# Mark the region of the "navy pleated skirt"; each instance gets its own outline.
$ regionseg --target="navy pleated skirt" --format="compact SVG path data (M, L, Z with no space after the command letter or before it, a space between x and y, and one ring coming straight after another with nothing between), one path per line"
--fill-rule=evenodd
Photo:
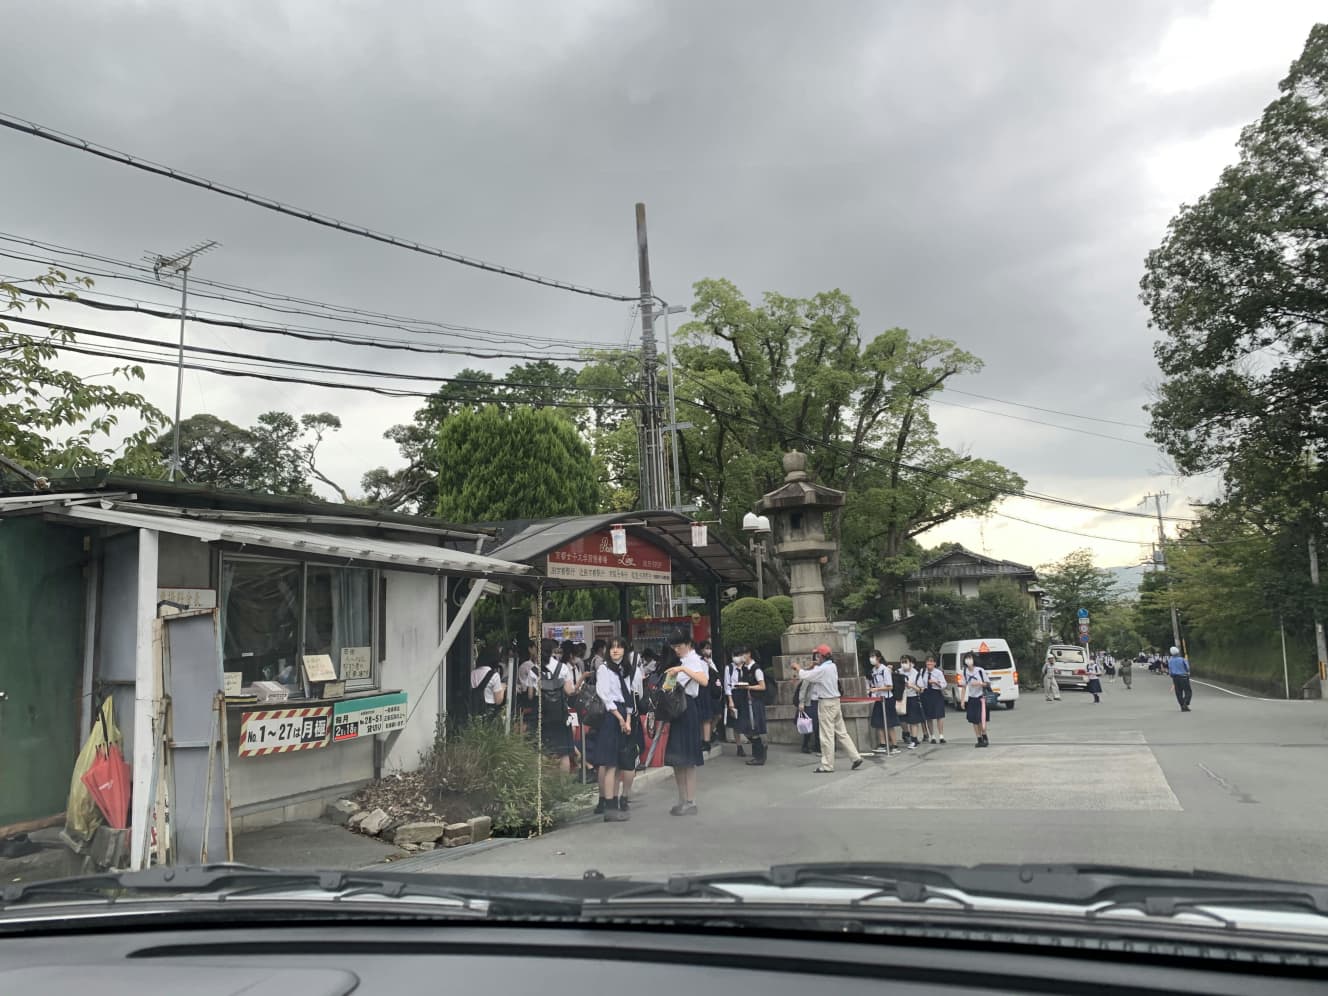
M702 752L700 721L696 697L687 696L685 713L670 723L668 739L665 752L664 764L675 767L685 767L700 766L704 764L704 756Z

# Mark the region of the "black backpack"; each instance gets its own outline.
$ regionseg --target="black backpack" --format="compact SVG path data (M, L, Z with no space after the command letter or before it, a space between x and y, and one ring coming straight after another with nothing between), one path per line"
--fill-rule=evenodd
M472 716L479 716L494 711L497 707L485 701L484 695L485 689L499 669L491 666L487 670L478 686L472 686L469 695L470 712Z
M778 696L778 683L769 669L762 669L765 687L763 694L763 701L767 706L777 704Z
M560 719L565 718L567 707L566 694L564 688L565 680L562 662L558 662L554 670L554 677L550 678L542 672L539 683L540 693L545 713Z

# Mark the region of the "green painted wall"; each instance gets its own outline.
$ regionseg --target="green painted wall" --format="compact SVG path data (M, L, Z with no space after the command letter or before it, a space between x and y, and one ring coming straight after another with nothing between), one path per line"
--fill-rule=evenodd
M81 689L84 600L82 533L75 529L51 525L36 518L0 519L0 691L7 693L0 705L0 825L49 816L64 811L72 767L79 748L78 727Z

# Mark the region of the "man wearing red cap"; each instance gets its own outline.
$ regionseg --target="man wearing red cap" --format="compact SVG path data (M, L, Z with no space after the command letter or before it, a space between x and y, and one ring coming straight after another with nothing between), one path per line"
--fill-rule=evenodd
M852 761L852 770L858 769L864 761L849 734L842 714L838 672L829 646L822 644L813 651L815 665L804 670L796 663L792 665L795 680L808 682L815 690L813 696L817 701L821 743L821 761L814 773L828 773L834 770L836 741L841 744Z

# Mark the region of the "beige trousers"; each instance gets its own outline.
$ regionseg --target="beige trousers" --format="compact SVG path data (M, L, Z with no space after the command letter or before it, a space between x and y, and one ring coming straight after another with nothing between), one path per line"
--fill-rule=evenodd
M820 767L832 771L835 763L836 741L840 744L852 761L858 761L861 756L849 734L842 713L840 698L819 699L817 705L820 728L821 754Z

